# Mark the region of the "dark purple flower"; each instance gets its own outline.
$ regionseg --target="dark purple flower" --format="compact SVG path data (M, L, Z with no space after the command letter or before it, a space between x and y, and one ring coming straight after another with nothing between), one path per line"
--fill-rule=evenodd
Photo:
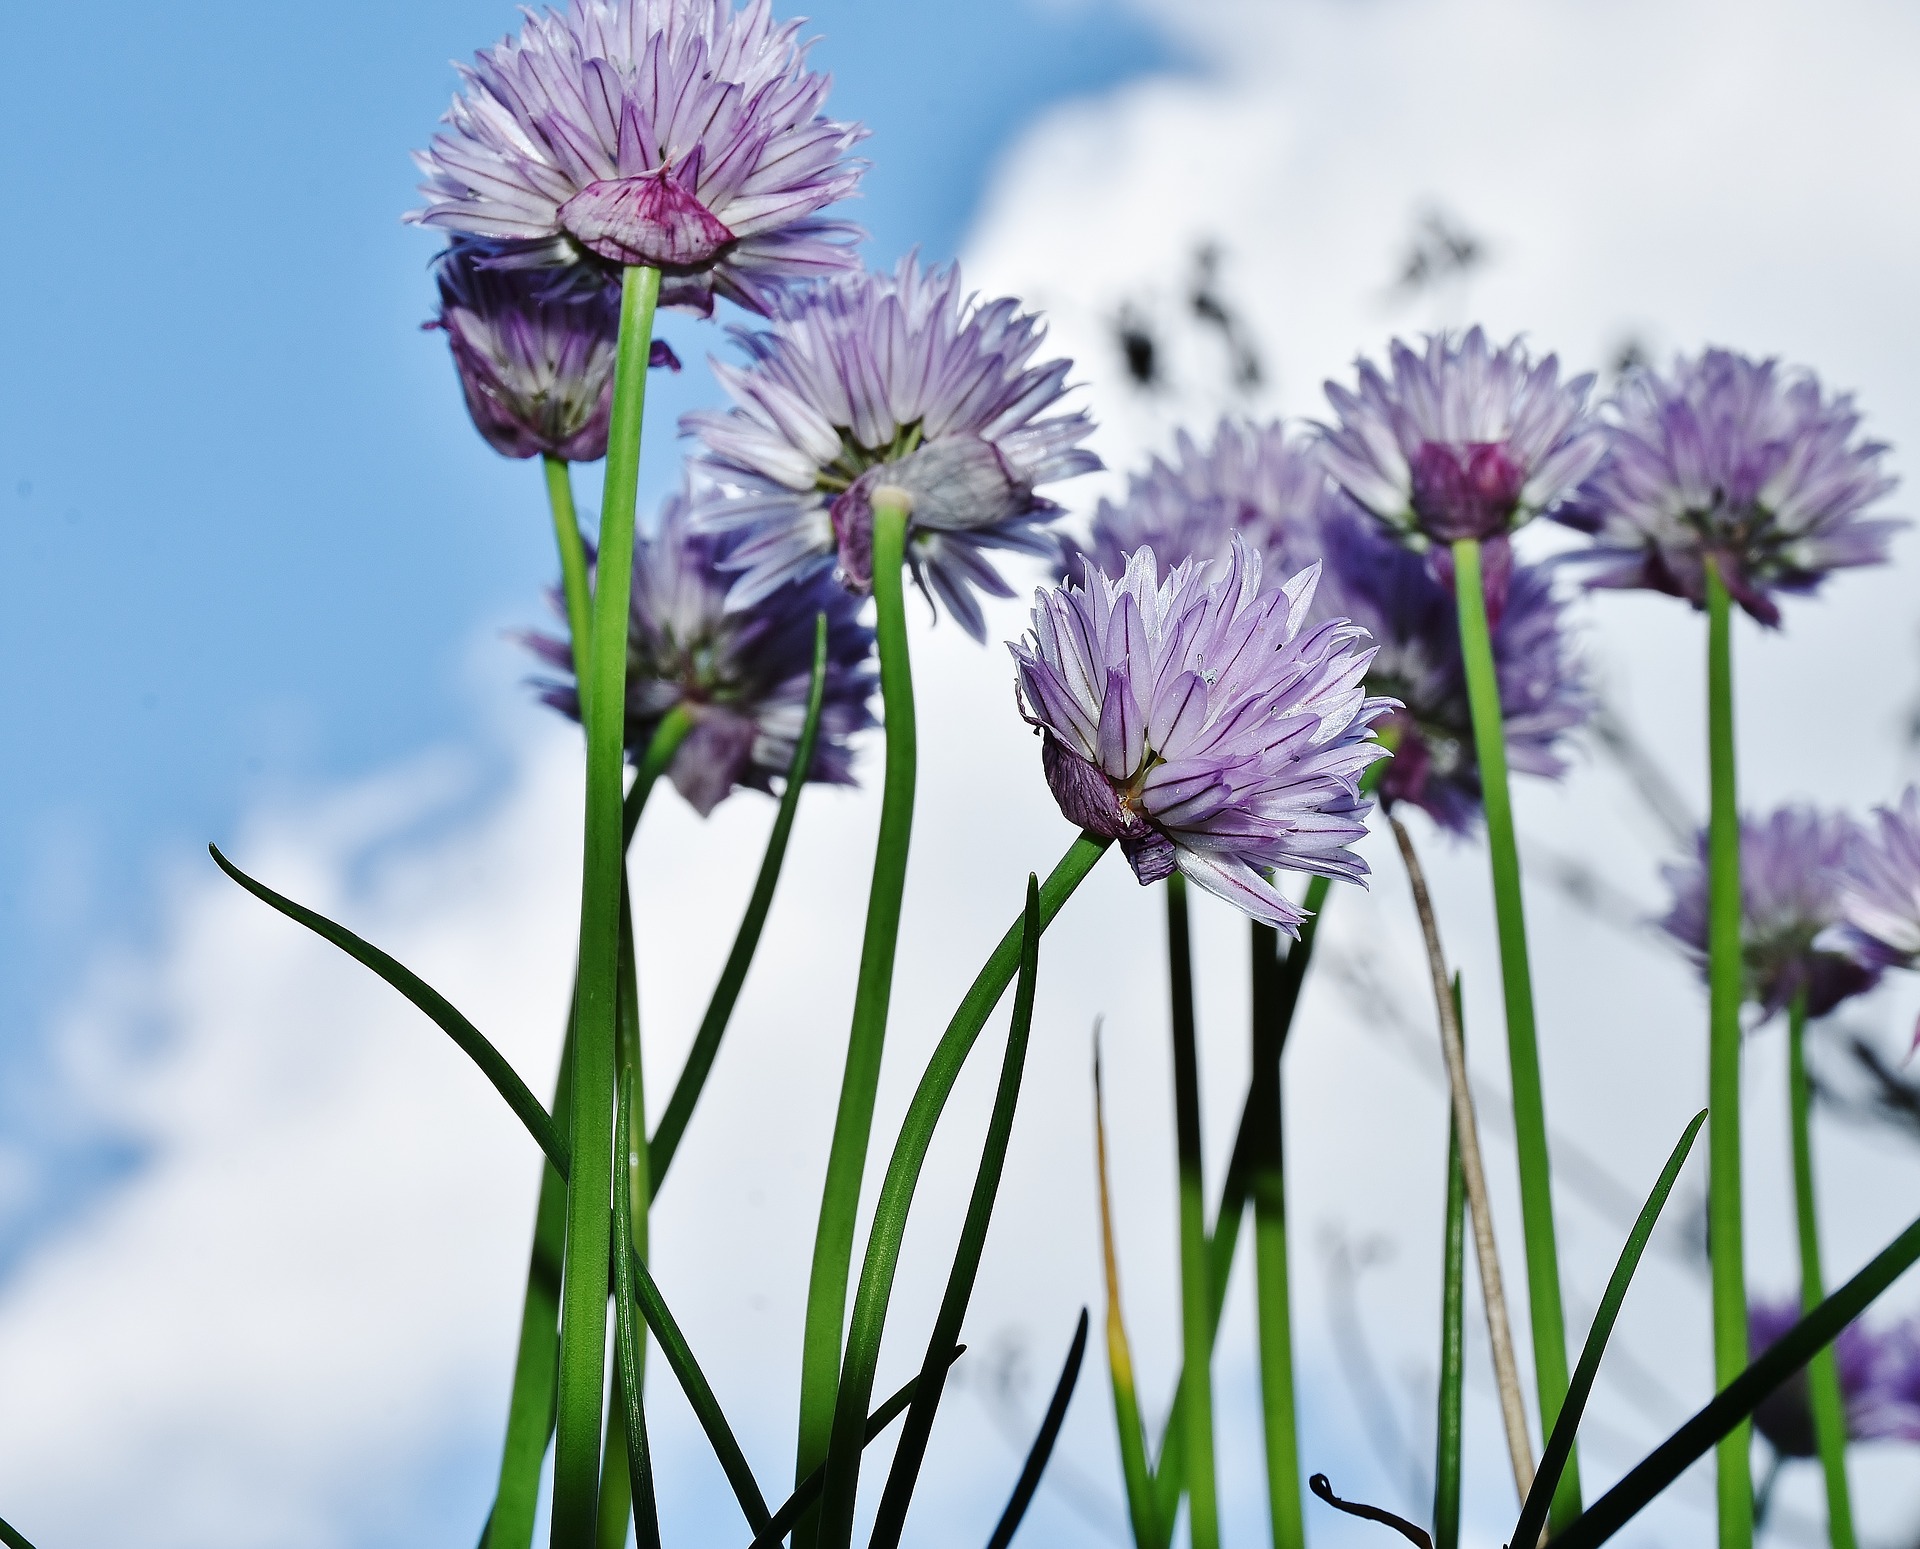
M1022 714L1042 735L1042 767L1064 815L1085 830L1117 839L1143 885L1180 872L1254 917L1292 932L1306 916L1270 880L1268 872L1281 868L1358 881L1368 868L1348 847L1364 834L1367 803L1358 792L1361 775L1384 751L1372 738L1373 723L1392 708L1391 701L1366 697L1364 631L1339 620L1304 628L1318 572L1305 569L1278 589L1262 592L1260 555L1236 536L1227 573L1189 559L1159 583L1152 550L1137 550L1118 581L1087 565L1085 586L1039 590L1028 635L1012 645Z
M1821 1017L1848 998L1874 986L1880 968L1837 943L1832 928L1841 922L1850 858L1859 839L1859 827L1847 816L1790 804L1762 818L1744 818L1741 824L1742 948L1745 998L1760 1006L1763 1018L1776 1014L1804 990L1808 1017ZM1693 860L1662 869L1674 899L1660 926L1687 950L1704 973L1707 965L1708 921L1706 838L1703 832Z
M628 660L626 742L630 756L641 755L668 710L684 704L694 723L667 771L680 793L704 816L738 785L771 792L776 777L784 777L805 721L818 613L828 615L828 662L819 734L808 779L851 785L852 736L875 723L868 704L875 681L871 660L872 632L857 620L858 601L823 578L780 588L746 610L728 610L723 540L690 530L684 496L666 502L655 530L636 539ZM579 707L567 641L531 634L525 642L567 680L542 684L546 701L577 720Z
M852 267L859 228L819 217L820 210L852 193L863 168L846 154L865 131L821 116L829 79L806 69L798 22L776 26L766 0L734 10L733 0L573 0L564 12L528 13L521 33L479 53L429 150L418 155L427 204L409 220L515 244L531 262L577 261L587 253L613 265L646 264L662 270L661 303L707 315L717 294L763 313L780 282Z
M530 268L493 266L494 244L457 239L436 263L440 314L426 326L446 332L469 412L483 437L500 454L519 459L545 454L569 461L594 461L606 454L620 304L618 289L596 274L582 274L562 284L550 273ZM650 365L679 370L680 363L664 340L651 344Z
M1857 1322L1845 1326L1832 1344L1850 1441L1893 1440L1920 1441L1920 1319L1879 1332ZM1804 1369L1766 1399L1754 1414L1755 1425L1782 1457L1811 1458L1818 1452ZM1786 1334L1802 1316L1798 1302L1754 1303L1749 1309L1749 1340L1755 1358Z
M1259 550L1268 587L1318 560L1326 562L1309 619L1351 618L1373 637L1375 652L1366 679L1368 692L1400 702L1380 729L1395 754L1378 787L1385 801L1408 800L1454 832L1470 830L1480 813L1481 795L1452 589L1437 580L1426 561L1397 542L1331 483L1314 441L1288 435L1279 422L1257 427L1223 420L1212 443L1204 446L1182 432L1172 460L1155 459L1145 474L1134 477L1123 502L1101 501L1087 553L1099 569L1118 575L1130 554L1149 546L1166 566L1188 559L1225 561L1235 533ZM1563 741L1591 715L1592 704L1546 569L1520 565L1511 572L1505 607L1492 632L1510 761L1517 770L1552 777L1564 772Z
M1713 348L1695 359L1679 358L1669 374L1638 370L1622 383L1607 410L1611 425L1606 458L1557 518L1594 535L1592 586L1661 590L1705 607L1705 561L1714 560L1732 597L1761 624L1779 626L1778 593L1811 593L1831 570L1883 562L1898 519L1864 519L1861 513L1897 483L1882 467L1885 445L1855 438L1860 420L1849 394L1826 397L1814 375Z
M1040 322L1010 298L984 302L963 293L957 266L924 272L911 254L890 275L852 274L789 292L775 303L770 329L734 332L749 361L744 367L714 366L735 407L683 416L682 427L704 445L692 469L699 492L696 521L707 530L739 535L725 563L740 572L731 600L742 607L789 581L837 569L843 583L862 593L871 587L872 491L886 485L904 493L911 508L906 560L916 581L980 641L986 626L973 592L1014 595L986 556L993 549L1052 556L1057 548L1048 528L1061 509L1037 487L1101 466L1081 445L1093 427L1084 412L1050 412L1063 396L1070 361L1031 363L1045 336Z
M1418 548L1466 539L1497 539L1559 501L1590 472L1604 451L1601 433L1586 411L1593 378L1589 373L1562 383L1556 356L1533 363L1519 338L1496 350L1477 326L1463 335L1429 335L1421 352L1396 339L1389 347L1390 380L1369 361L1358 361L1358 392L1328 381L1324 386L1339 422L1323 428L1328 471L1362 506Z

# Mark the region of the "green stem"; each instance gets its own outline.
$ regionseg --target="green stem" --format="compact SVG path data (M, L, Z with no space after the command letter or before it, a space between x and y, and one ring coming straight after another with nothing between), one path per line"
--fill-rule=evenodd
M833 1430L856 1221L885 1038L913 812L916 771L916 728L902 583L908 509L904 498L889 499L884 486L873 500L873 590L886 741L882 805L851 1028L812 1261L805 1318L796 1484L826 1459ZM811 1545L819 1517L809 1512L795 1532L796 1549ZM858 1420L865 1420L864 1396Z
M1462 1460L1462 1408L1464 1353L1466 1194L1458 1121L1450 1107L1446 1190L1440 1378L1437 1403L1433 1520L1434 1549L1459 1549ZM1453 988L1456 1018L1460 1021L1460 980L1456 973Z
M1569 1374L1553 1212L1548 1145L1517 844L1514 831L1501 704L1483 588L1480 542L1469 539L1453 543L1458 622L1487 826L1501 963L1536 1382L1544 1435L1550 1433L1566 1396ZM1582 1506L1577 1453L1569 1458L1550 1512L1550 1527L1555 1533L1577 1517Z
M1178 1166L1179 1242L1183 1360L1183 1392L1180 1424L1184 1436L1190 1536L1193 1549L1218 1549L1219 1531L1215 1482L1210 1361L1213 1334L1208 1275L1201 1119L1189 925L1184 877L1176 870L1166 881L1167 926L1172 997L1173 1065Z
M1254 1010L1252 1077L1245 1110L1253 1119L1251 1194L1254 1208L1255 1298L1271 1530L1274 1549L1303 1549L1305 1540L1294 1384L1286 1210L1280 1046L1285 1034L1274 1005L1284 967L1274 926L1252 923L1253 996ZM1215 1240L1230 1230L1224 1220L1216 1219Z
M1155 1549L1162 1542L1135 1381L1131 1348L1123 1315L1113 1216L1100 1049L1096 1031L1093 1071L1097 1185L1105 1286L1107 1297L1106 1328L1111 1386L1130 1524L1136 1549Z
M827 650L826 618L823 613L816 618L815 652L805 721L787 772L786 781L760 870L732 948L676 1084L649 1145L652 1190L657 1194L703 1089L756 950L781 871L800 796L812 764L824 696Z
M629 612L640 450L651 329L660 276L653 268L636 267L625 270L594 602L582 703L587 712L587 769L568 1220L561 1310L552 1539L553 1549L587 1549L594 1539L606 1356L607 1270L610 1242L620 903L624 870L622 775Z
M878 1195L850 1321L834 1416L822 1506L822 1540L836 1549L850 1541L866 1408L872 1397L876 1367L891 1294L912 1201L939 1118L982 1027L1014 975L1021 951L1023 924L1017 921L1003 936L962 999L927 1064L906 1111ZM1112 841L1082 833L1040 887L1040 926L1045 930Z
M1810 1090L1805 1061L1806 1000L1804 987L1790 1004L1788 1033L1789 1097L1803 1313L1816 1307L1825 1298L1811 1147ZM1847 1431L1844 1402L1832 1347L1824 1348L1810 1360L1807 1370L1808 1392L1819 1456L1826 1479L1831 1549L1855 1549L1856 1540L1846 1463Z
M1747 1312L1743 1254L1740 1091L1743 982L1741 872L1733 714L1730 597L1712 559L1706 563L1708 631L1709 875L1708 967L1710 1006L1709 1047L1709 1239L1712 1275L1714 1372L1717 1387L1731 1382L1748 1364ZM1719 1549L1751 1549L1754 1534L1749 1423L1741 1422L1716 1446Z
M587 644L590 637L591 593L585 547L578 524L570 477L570 464L556 456L543 456L544 473L561 567L565 602L577 684L584 688Z

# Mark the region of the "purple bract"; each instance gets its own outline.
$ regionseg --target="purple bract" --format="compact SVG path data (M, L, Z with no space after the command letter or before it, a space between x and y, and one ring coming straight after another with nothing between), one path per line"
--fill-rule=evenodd
M739 537L724 563L739 572L732 605L745 607L783 583L833 570L856 592L871 587L872 489L884 484L905 491L911 505L906 558L913 577L978 640L986 626L973 592L1014 595L986 556L996 548L1052 557L1057 547L1047 528L1060 511L1037 487L1101 466L1081 444L1093 427L1082 412L1050 412L1066 391L1067 360L1032 361L1045 336L1040 322L1010 298L984 302L963 293L957 267L924 271L910 254L891 275L859 273L791 291L775 303L770 329L734 331L749 363L714 368L735 407L686 415L681 426L703 444L693 467L700 526Z
M1808 1017L1822 1017L1848 998L1872 988L1880 969L1860 952L1845 950L1832 929L1841 921L1851 858L1859 840L1859 827L1847 816L1791 805L1741 823L1742 954L1745 998L1760 1006L1763 1018L1776 1014L1804 991ZM1708 944L1708 889L1705 834L1692 861L1662 869L1674 899L1660 926L1706 971Z
M472 420L490 446L507 457L522 458L545 454L569 461L593 461L606 453L620 307L619 290L596 274L581 273L563 283L541 269L493 266L494 244L457 239L436 263L440 313L428 326L446 332ZM649 363L678 370L680 363L664 340L653 340Z
M1920 1319L1879 1331L1857 1322L1845 1326L1832 1344L1850 1441L1901 1440L1920 1442ZM1818 1452L1804 1369L1764 1400L1753 1416L1757 1427L1782 1457L1811 1458ZM1756 1303L1749 1308L1749 1345L1756 1358L1788 1332L1803 1316L1797 1302Z
M1341 620L1305 627L1318 572L1306 569L1277 589L1262 592L1259 554L1236 536L1228 572L1213 580L1214 567L1188 560L1158 583L1153 551L1139 549L1117 581L1087 565L1085 586L1039 590L1028 635L1013 645L1022 715L1041 733L1043 770L1065 816L1090 833L1117 839L1142 884L1163 879L1175 870L1266 923L1294 932L1305 916L1266 875L1276 867L1358 881L1368 869L1349 847L1365 833L1361 775L1385 751L1372 738L1373 723L1394 706L1365 694L1365 632Z
M764 313L780 282L853 267L858 228L818 214L853 191L863 168L846 154L865 131L821 116L829 79L806 69L798 22L776 26L766 0L735 10L731 0L574 0L564 12L529 13L520 34L479 53L430 148L417 156L427 203L410 220L516 245L529 263L565 262L590 254L611 265L650 265L662 271L661 303L707 315L717 294Z
M1358 363L1358 392L1330 382L1324 385L1338 422L1323 428L1329 472L1361 505L1416 546L1445 545L1460 539L1498 539L1563 498L1593 469L1603 452L1602 433L1586 412L1592 375L1561 381L1556 356L1533 363L1519 338L1495 350L1477 326L1462 336L1446 333L1429 336L1420 352L1396 339L1389 348L1390 378L1365 359Z
M1814 376L1714 348L1695 358L1680 358L1668 374L1639 370L1622 382L1610 405L1607 458L1557 517L1594 536L1592 586L1658 590L1705 607L1705 565L1711 558L1734 599L1763 625L1779 625L1778 593L1809 593L1833 570L1883 562L1898 519L1865 519L1860 513L1895 486L1883 467L1884 445L1855 438L1860 421L1849 394L1826 397Z
M636 540L629 640L626 743L630 756L640 757L667 711L684 704L694 724L666 771L682 795L704 816L738 785L771 792L775 778L784 778L804 723L812 668L817 614L828 619L827 670L819 731L808 779L851 785L852 736L875 723L868 704L876 680L871 661L872 632L857 620L858 601L823 578L778 589L747 610L727 609L728 574L719 566L725 542L690 530L683 496L668 500L655 530ZM577 720L579 708L570 648L565 640L530 634L525 642L567 680L541 684L546 701Z

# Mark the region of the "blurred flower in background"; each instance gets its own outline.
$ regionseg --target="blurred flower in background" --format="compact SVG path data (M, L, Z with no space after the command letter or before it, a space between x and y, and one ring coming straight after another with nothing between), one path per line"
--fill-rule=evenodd
M1842 1393L1848 1436L1851 1441L1891 1440L1920 1441L1920 1318L1878 1330L1858 1321L1844 1327L1832 1345ZM1754 1414L1755 1424L1781 1458L1812 1458L1818 1453L1804 1369L1764 1400ZM1797 1301L1758 1302L1749 1307L1749 1337L1755 1359L1785 1335L1803 1316Z

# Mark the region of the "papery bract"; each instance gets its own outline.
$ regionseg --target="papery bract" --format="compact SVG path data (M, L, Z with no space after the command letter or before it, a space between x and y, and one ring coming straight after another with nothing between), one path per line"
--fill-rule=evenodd
M655 530L636 539L627 682L626 746L636 760L669 710L682 705L694 723L666 771L683 796L704 816L738 785L769 792L787 770L804 726L818 614L828 618L828 659L820 728L808 779L839 784L853 784L851 737L875 723L868 704L876 681L871 661L872 632L857 620L858 600L823 578L779 588L745 610L726 608L729 575L720 565L726 541L690 530L684 496L666 502ZM580 702L571 678L571 650L564 640L530 634L525 643L568 680L542 684L546 701L577 720Z
M714 367L735 408L688 414L681 425L702 444L694 467L699 525L738 537L725 562L740 572L732 602L745 607L778 585L833 569L857 592L871 585L872 492L884 484L904 494L910 507L906 560L914 576L977 639L984 639L985 622L973 592L1013 595L986 555L997 548L1051 557L1057 549L1048 527L1060 510L1038 487L1101 466L1081 444L1093 429L1085 413L1057 411L1070 361L1032 362L1045 336L1040 322L1010 298L984 302L963 292L957 266L925 271L911 254L890 275L852 274L794 290L777 300L769 329L734 332L749 363Z
M1176 870L1260 920L1292 932L1306 916L1266 875L1277 867L1358 881L1367 866L1349 847L1366 832L1359 778L1384 753L1371 732L1392 701L1367 697L1363 684L1370 657L1363 631L1341 620L1307 625L1318 570L1306 569L1276 589L1262 592L1260 556L1236 536L1227 573L1190 559L1159 582L1152 550L1138 550L1118 580L1087 566L1085 585L1037 592L1030 633L1012 645L1022 714L1041 732L1043 769L1065 816L1089 831L1117 839L1143 884Z

